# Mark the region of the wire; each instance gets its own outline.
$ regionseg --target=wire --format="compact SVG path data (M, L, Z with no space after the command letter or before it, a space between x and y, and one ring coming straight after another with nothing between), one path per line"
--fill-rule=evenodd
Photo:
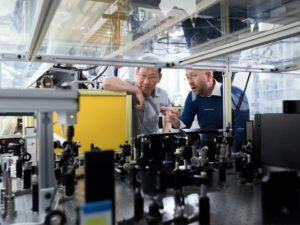
M100 76L101 77L108 68L108 66L105 66L104 70L99 74L91 81L93 81L97 80Z
M87 71L95 69L98 67L100 66L98 65L82 69L76 67L70 66L71 67L65 66L67 67L62 66L59 64L55 65L54 64L53 68L57 68L68 69L78 71Z
M88 67L90 68L81 69L82 71L86 71L95 69L99 66L97 64L96 66Z
M242 104L243 98L244 100L245 92L246 92L249 81L251 74L251 72L249 72L247 80L243 91L241 95L240 96L236 109L236 116L238 116L240 111L240 108Z

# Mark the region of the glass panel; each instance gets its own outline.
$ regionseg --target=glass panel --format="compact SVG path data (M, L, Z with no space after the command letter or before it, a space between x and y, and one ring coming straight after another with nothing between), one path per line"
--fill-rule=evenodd
M258 113L282 113L282 100L300 100L300 78L299 73L297 74L287 73L283 74L273 73L251 73L249 82L246 93L249 102L250 112L250 118L254 120L254 115ZM239 87L244 90L249 73L237 73L234 78L234 82L232 84Z
M50 68L53 64L45 63L40 63L18 62L0 62L0 88L17 88L21 89L23 88L27 88L38 78Z
M112 16L114 13L118 14L118 10L113 4L105 3L105 1L98 1L74 0L75 1L62 0L51 23L45 38L39 51L38 54L43 54L73 56L101 56L105 53L105 49L110 47L112 35ZM113 2L111 1L106 1L107 2Z
M205 1L196 1L197 5L194 8L194 14L192 10L187 11L186 8L177 8L172 10L175 15L181 15L181 21L173 26L170 21L168 28L139 44L139 40L144 40L149 33L138 39L126 48L120 48L124 51L117 51L109 55L127 58L138 58L140 52L149 55L163 56L158 59L172 61L179 61L185 57L188 57L201 52L213 49L217 47L255 35L261 32L272 30L291 23L299 21L298 11L300 2L295 0L287 1L266 1L250 0L246 1L232 0L226 0L213 3L207 8L200 6ZM191 16L185 17L185 12ZM161 9L162 4L158 5ZM162 24L159 28L163 28Z
M40 49L38 54L45 55L51 55L104 58L119 58L137 60L149 56L161 61L178 61L185 57L235 41L294 22L299 21L298 14L300 2L295 0L271 0L267 1L251 0L244 1L236 0L188 0L184 1L178 0L131 0L127 1L115 0L77 0L73 1L62 0L60 4Z
M298 65L300 62L300 36L296 36L278 41L273 43L261 46L247 50L242 51L240 55L240 62L248 62L248 64L269 64L274 65L274 71L278 71L293 70L298 69Z
M296 74L257 74L253 79L253 85L252 90L254 99L253 104L255 107L254 113L273 113L277 112L282 113L282 100L300 100L300 94L299 90L300 84L300 78L299 74L295 75Z
M299 69L300 59L300 36L296 36L289 38L283 39L272 43L256 47L255 47L231 54L229 56L231 64L233 70L238 71L247 71L274 72L279 72L290 71ZM194 67L200 66L210 65L212 69L218 70L218 68L224 68L226 65L225 57L218 57L208 61L204 61L197 63L193 64Z
M30 40L29 40L32 29L34 16L36 8L37 0L0 0L0 53L11 53L24 54L26 50L26 47Z
M93 0L88 1L84 0L78 0L74 1L62 0L60 4L40 49L38 54L43 54L67 56L98 57L131 57L131 59L136 59L148 53L153 54L159 58L164 58L166 54L175 55L174 59L185 55L186 45L181 28L180 21L197 10L196 1L178 1L168 0L164 1L136 0L125 1ZM205 1L207 5L213 5L217 0ZM168 34L164 33L167 29L176 24L180 24L171 28ZM166 35L173 36L172 40L166 39ZM172 45L168 44L172 41Z
M262 32L272 30L291 23L299 21L299 6L300 2L295 0L287 1L276 0L272 1L265 1L253 0L247 1L227 0L227 4L218 4L200 13L196 14L190 20L184 21L185 36L188 41L188 45L193 47L191 50L192 53L211 49L231 42L240 40Z

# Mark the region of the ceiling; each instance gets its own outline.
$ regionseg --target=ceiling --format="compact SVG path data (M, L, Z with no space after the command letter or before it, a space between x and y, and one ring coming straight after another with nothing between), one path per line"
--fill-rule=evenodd
M299 47L300 19L300 1L294 0L271 0L267 1L253 0L144 0L31 0L0 0L0 88L13 87L23 88L36 79L54 64L59 63L94 65L152 66L182 68L217 68L223 71L229 63L233 69L237 71L241 70L262 72L267 71L284 71L298 69L300 53Z

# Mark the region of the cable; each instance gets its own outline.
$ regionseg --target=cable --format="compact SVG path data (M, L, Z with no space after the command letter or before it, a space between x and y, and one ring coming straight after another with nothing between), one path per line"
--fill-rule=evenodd
M108 66L105 66L104 70L91 81L93 81L97 80L100 76L101 77L108 68Z
M64 66L66 67L59 65L61 64L57 64L52 67L54 68L62 69L73 70L78 71L79 69L75 67L71 66Z
M86 71L95 69L99 66L97 64L96 66L89 67L89 68L81 69L79 70Z
M235 113L237 117L239 114L241 105L245 95L245 91L246 92L249 81L251 74L251 72L249 72L247 80L243 91L241 95L240 96L238 103L236 107L236 113Z

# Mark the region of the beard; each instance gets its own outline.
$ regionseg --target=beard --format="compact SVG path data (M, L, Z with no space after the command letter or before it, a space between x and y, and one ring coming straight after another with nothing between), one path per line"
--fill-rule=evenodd
M207 84L206 83L202 83L197 86L193 86L192 89L193 93L198 96L207 96L206 93L207 88Z

